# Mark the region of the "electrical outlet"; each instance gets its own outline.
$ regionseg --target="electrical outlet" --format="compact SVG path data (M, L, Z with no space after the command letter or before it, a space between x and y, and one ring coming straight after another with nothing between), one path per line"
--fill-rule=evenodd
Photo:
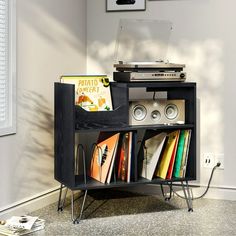
M204 153L203 156L203 167L206 168L213 168L215 164L215 160L214 155L213 153Z
M215 164L220 163L221 165L217 168L220 169L224 169L224 154L222 153L218 154L215 154Z

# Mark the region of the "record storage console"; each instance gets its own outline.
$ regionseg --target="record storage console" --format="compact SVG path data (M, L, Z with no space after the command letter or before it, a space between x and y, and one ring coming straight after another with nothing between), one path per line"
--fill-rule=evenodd
M54 124L54 176L57 181L61 183L61 187L58 204L58 210L63 210L64 198L62 201L62 188L63 186L72 191L72 219L75 224L81 219L83 211L84 203L86 199L87 191L91 189L98 189L135 186L142 184L155 184L160 185L163 191L162 185L168 185L170 188L170 196L171 198L172 186L173 183L179 183L182 185L189 211L192 211L192 203L188 185L188 181L196 180L196 83L188 82L138 82L126 83L110 82L113 105L113 111L88 112L74 105L74 85L59 83L55 83L54 88L54 113L55 117ZM186 176L183 178L175 178L169 179L153 178L153 180L149 180L139 177L138 171L139 169L138 151L139 147L138 142L141 140L136 140L136 145L134 145L134 176L129 183L121 181L112 181L108 184L101 183L93 179L87 175L92 152L89 148L85 148L83 154L79 161L83 167L82 174L77 172L76 167L77 164L75 159L77 142L76 136L82 137L86 137L86 135L93 134L87 137L94 137L94 132L98 134L100 131L107 132L125 132L132 131L138 133L147 130L154 130L158 132L177 130L178 129L191 129L191 141L189 149L189 155ZM149 92L166 91L169 99L185 99L185 124L161 125L155 125L129 126L129 88L144 88ZM73 205L74 201L73 194L75 190L82 190L84 193L84 199L80 214L77 218L74 215ZM95 134L95 142L97 137Z

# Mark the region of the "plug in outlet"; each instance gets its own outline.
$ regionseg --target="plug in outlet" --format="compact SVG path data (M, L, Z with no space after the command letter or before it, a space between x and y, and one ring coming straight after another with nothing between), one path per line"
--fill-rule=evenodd
M220 169L224 169L224 154L222 153L220 154L215 154L215 164L220 163L221 165L217 168Z
M203 156L203 167L206 168L213 168L215 164L215 160L214 155L213 153L204 153Z

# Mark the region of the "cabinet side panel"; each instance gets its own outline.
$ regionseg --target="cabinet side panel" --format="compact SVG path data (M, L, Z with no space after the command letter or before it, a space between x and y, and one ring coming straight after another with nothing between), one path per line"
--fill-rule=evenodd
M196 145L197 139L197 133L196 135L197 130L197 126L196 115L197 117L196 110L196 102L197 98L196 93L196 83L191 90L191 94L188 96L190 97L189 101L189 109L188 107L189 112L189 116L190 122L192 122L194 124L194 128L192 130L190 145L187 168L186 175L186 177L189 177L195 180L197 179L197 170L196 172L197 162L196 149L197 143Z
M54 175L55 179L69 187L69 186L73 187L75 182L74 171L74 147L75 143L74 126L74 116L75 112L74 99L74 85L67 84L55 83L54 92L55 97L54 98L54 143L55 162L54 167Z

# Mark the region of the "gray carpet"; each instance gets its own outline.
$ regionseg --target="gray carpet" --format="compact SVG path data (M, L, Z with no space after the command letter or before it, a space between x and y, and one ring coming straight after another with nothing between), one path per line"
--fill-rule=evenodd
M194 212L188 212L185 200L175 197L169 202L165 202L161 196L146 196L141 194L137 194L114 190L102 190L104 191L91 192L86 201L83 219L80 223L76 225L72 223L71 218L70 206L67 202L63 212L57 212L57 205L55 204L32 213L31 215L38 216L46 220L46 226L44 230L34 233L34 235L106 235L106 236L113 235L236 235L236 201L229 201L202 199L193 202ZM80 198L74 203L77 207L82 202L82 198Z

